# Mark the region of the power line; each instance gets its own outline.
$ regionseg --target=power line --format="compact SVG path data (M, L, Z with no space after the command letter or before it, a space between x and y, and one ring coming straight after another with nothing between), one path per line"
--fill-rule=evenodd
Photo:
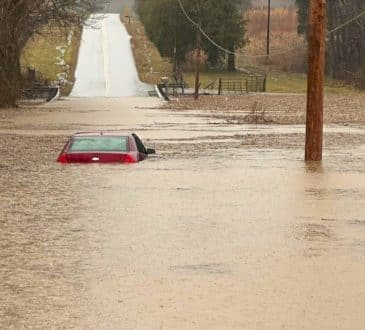
M357 20L363 16L365 16L365 11L364 11L355 17L351 19L337 27L333 29L327 33L329 35L339 30L348 25Z
M197 23L189 16L184 7L181 0L178 0L180 7L186 17L193 25L197 27L204 36L215 46L225 52L229 54L235 55L236 53L229 50L223 47L214 41L201 27L198 23Z
M219 49L228 54L239 56L243 56L247 58L262 58L267 57L267 54L249 55L241 53L233 52L227 49L220 45L216 42L203 30L201 26L190 17L186 11L182 3L182 0L178 0L180 8L186 17L195 27L199 29L201 33L205 36L206 39ZM362 17L365 16L365 10L355 17L346 21L342 24L335 28L327 32L327 36L341 29ZM285 50L276 52L269 54L272 56L281 55L292 52L292 51L297 50L304 48L304 44L300 46L297 46L290 49Z

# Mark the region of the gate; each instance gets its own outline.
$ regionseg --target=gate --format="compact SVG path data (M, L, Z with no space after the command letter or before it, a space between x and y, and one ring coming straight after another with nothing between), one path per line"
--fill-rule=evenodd
M220 78L219 80L218 95L230 94L237 95L241 95L246 94L250 92L266 92L266 75L252 74L254 75L246 75L242 76L242 79L226 79Z

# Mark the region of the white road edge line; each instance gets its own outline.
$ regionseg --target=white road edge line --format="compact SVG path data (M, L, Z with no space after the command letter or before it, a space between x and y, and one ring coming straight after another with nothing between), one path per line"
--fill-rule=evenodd
M108 55L107 36L106 30L105 27L105 21L103 21L102 24L103 47L104 70L104 74L106 91L106 97L107 97L111 96L110 83L109 66Z

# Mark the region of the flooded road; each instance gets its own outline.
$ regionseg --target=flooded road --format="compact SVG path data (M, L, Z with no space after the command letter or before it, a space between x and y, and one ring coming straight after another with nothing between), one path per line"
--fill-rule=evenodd
M363 127L327 127L325 160L322 165L303 164L303 126L290 126L278 128L228 124L197 112L180 113L151 108L161 106L158 100L142 98L84 100L72 99L33 109L0 111L0 185L0 328L7 329L363 329L365 321L365 153ZM69 133L95 129L125 129L136 131L145 141L146 145L157 148L157 156L135 166L62 166L54 162Z

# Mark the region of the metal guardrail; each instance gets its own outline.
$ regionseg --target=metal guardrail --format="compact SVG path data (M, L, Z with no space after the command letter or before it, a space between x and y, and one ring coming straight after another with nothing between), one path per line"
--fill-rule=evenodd
M168 89L166 85L167 84L159 84L155 86L155 88L156 92L159 98L165 101L169 101L169 94Z
M60 94L60 90L59 87L31 87L29 88L25 88L21 89L21 98L33 100L42 99L46 100L46 102L50 102L58 98Z
M172 95L177 95L179 90L181 90L181 95L185 95L185 90L187 87L187 85L183 78L184 77L180 74L179 76L176 75L175 74L171 80L169 77L161 77L161 83L157 85L164 89L167 96Z
M60 88L58 87L51 86L48 80L43 78L41 73L32 68L26 67L21 68L22 83L22 87L20 93L20 97L24 99L33 100L45 100L49 102L53 101L59 98L60 94Z

